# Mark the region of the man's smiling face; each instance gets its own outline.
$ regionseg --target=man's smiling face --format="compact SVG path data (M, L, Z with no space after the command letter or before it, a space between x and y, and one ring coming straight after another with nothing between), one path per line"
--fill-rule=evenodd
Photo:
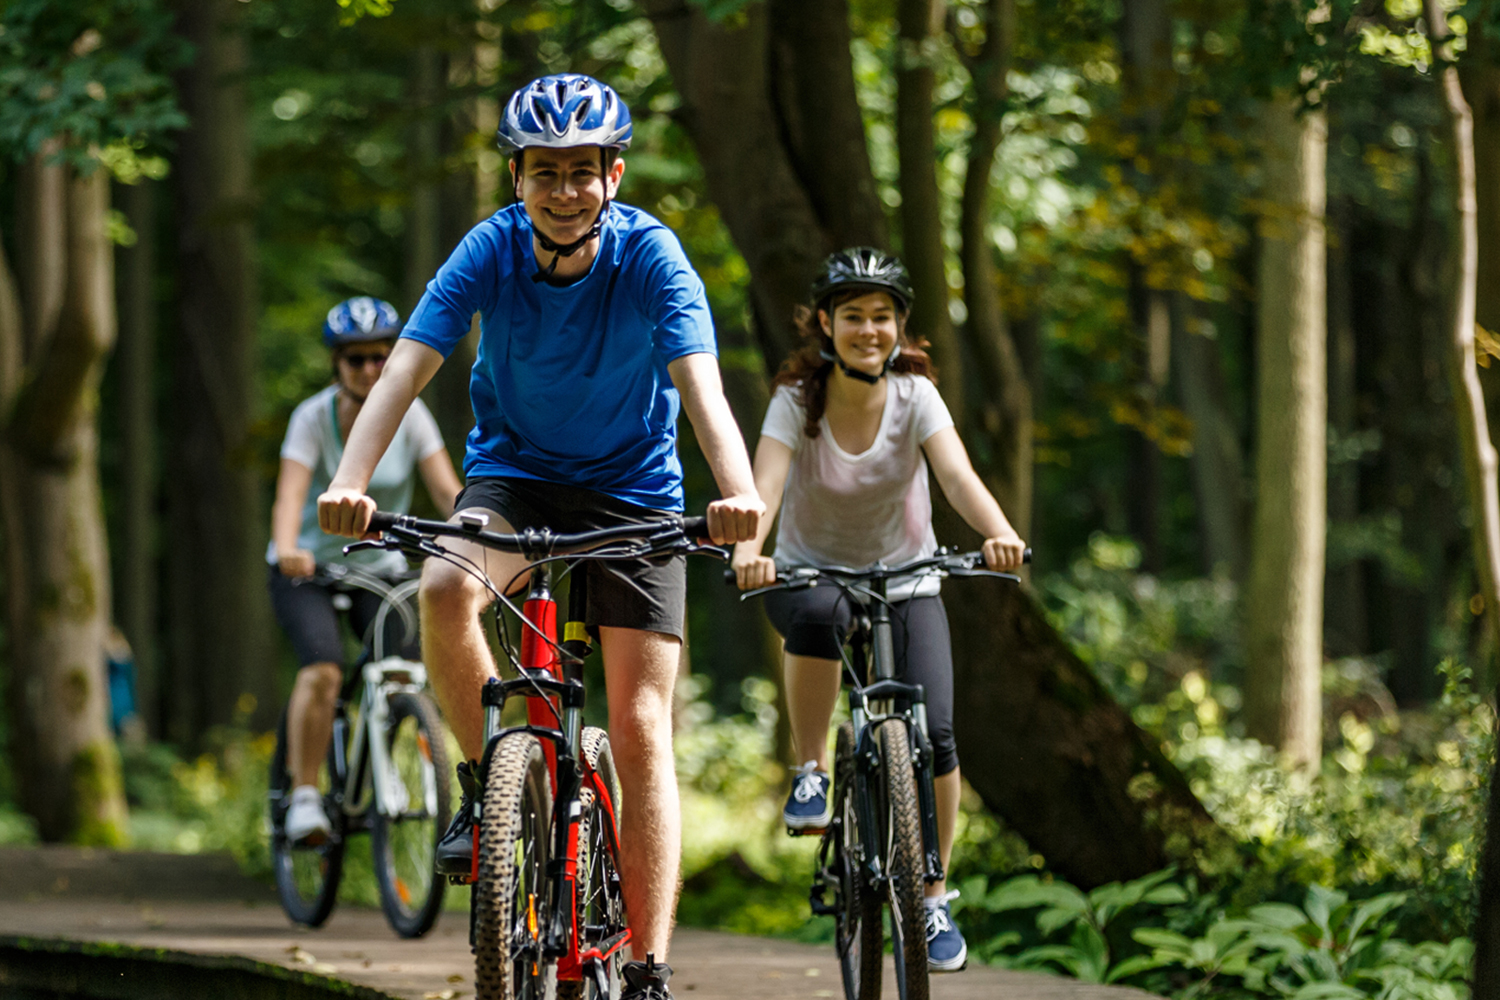
M581 146L562 149L528 148L523 152L518 187L520 196L536 230L557 244L567 245L583 237L596 219L607 195L613 198L624 170L624 162L615 156L607 176L603 173L602 150L597 146ZM514 159L510 165L514 175L516 167Z

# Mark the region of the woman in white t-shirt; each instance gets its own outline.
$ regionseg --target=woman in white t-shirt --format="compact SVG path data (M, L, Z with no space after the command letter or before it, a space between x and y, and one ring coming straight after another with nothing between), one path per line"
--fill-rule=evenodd
M799 307L796 320L806 343L782 365L754 459L755 484L768 510L756 539L736 545L733 562L741 590L773 583L778 567L894 565L932 555L936 550L928 482L928 464L952 506L985 538L983 550L988 567L1004 571L1020 566L1025 546L975 472L934 382L930 358L904 332L913 292L901 261L867 247L831 254L813 288L814 309ZM785 694L798 769L783 817L792 830L825 828L831 818L826 736L840 688L840 650L854 611L838 588L822 587L768 594L766 611L784 640ZM948 626L936 578L925 577L889 584L898 677L926 687L929 732L933 746L940 856L947 869L959 803L960 781L952 728L953 682ZM952 920L945 884L927 886L929 962L932 971L956 972L966 964L967 947ZM774 560L760 554L779 507L780 525Z
M357 587L337 596L331 586L317 582L313 575L320 564L347 563L383 576L398 576L408 568L399 552L369 550L344 555L345 538L324 534L319 527L315 499L326 490L342 456L345 440L400 331L399 317L391 304L365 296L344 301L329 312L322 336L332 355L335 382L302 403L293 411L283 445L272 516L272 538L267 555L272 606L295 651L301 666L287 708L288 768L295 784L286 820L286 832L293 841L315 840L331 830L316 784L319 765L326 754L345 660L337 613L342 605L356 635L363 635L375 618L381 598ZM418 470L442 516L450 516L460 484L434 418L421 400L414 401L377 468L368 491L382 510L408 511Z

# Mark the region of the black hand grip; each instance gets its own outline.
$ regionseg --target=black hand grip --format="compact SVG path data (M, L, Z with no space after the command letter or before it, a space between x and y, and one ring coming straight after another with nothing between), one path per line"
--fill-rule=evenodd
M725 585L737 585L737 574L735 570L731 568L725 568L723 572L723 577Z
M398 520L401 515L386 511L376 511L371 517L368 528L372 532L381 532L396 526Z
M689 538L697 540L711 540L706 516L682 517L682 531Z
M1033 550L1029 546L1024 549L1022 560L1023 564L1030 564L1033 560Z

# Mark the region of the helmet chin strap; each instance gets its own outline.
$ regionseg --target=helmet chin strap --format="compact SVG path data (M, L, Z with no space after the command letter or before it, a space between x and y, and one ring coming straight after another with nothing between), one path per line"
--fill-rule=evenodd
M819 355L823 360L833 362L846 376L871 385L876 384L888 372L893 370L896 360L900 353L899 341L884 363L879 374L871 375L863 371L851 367L833 351L826 348L821 348Z

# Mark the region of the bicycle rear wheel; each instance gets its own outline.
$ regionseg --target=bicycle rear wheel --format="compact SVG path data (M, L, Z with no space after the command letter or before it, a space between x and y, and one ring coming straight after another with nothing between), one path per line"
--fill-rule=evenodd
M276 745L270 768L268 794L271 831L271 856L278 894L284 909L293 922L310 927L319 927L327 920L335 904L341 878L346 829L342 810L333 799L331 790L340 786L344 776L336 772L337 761L331 744L326 767L320 775L320 784L325 796L325 809L332 825L331 833L318 844L293 844L285 834L285 816L289 806L293 782L287 767L287 712L283 710L278 728ZM338 739L347 726L335 724L333 738ZM335 722L343 721L341 714Z
M384 738L392 770L384 792L399 808L398 815L387 815L371 805L371 847L383 910L392 928L403 938L420 937L432 928L441 909L447 881L434 873L434 855L437 841L447 827L451 813L449 770L442 730L435 707L425 694L403 692L392 695Z
M576 951L581 954L593 948L603 952L614 946L616 952L604 961L604 990L586 966L581 979L558 981L559 1000L610 1000L620 993L620 973L628 948L622 940L627 924L619 871L615 811L620 796L607 733L591 726L582 732L582 753L587 769L598 776L606 797L600 798L587 784L582 791L582 816L577 826Z
M893 719L882 722L876 732L880 761L881 808L878 815L884 826L882 841L884 868L888 877L886 897L890 912L890 930L898 991L901 1000L927 1000L929 991L924 901L925 871L915 769L912 760L906 723Z
M851 723L845 721L837 730L834 769L834 804L832 825L826 836L831 838L830 872L837 881L837 910L835 914L835 939L846 1000L880 1000L883 953L882 898L867 887L863 863L864 854L857 814L855 752L855 734Z
M552 1000L556 992L556 961L542 955L542 934L548 924L545 877L548 857L552 802L551 786L539 740L523 732L502 737L490 758L481 807L478 880L473 887L475 912L473 946L476 963L475 989L477 1000Z

